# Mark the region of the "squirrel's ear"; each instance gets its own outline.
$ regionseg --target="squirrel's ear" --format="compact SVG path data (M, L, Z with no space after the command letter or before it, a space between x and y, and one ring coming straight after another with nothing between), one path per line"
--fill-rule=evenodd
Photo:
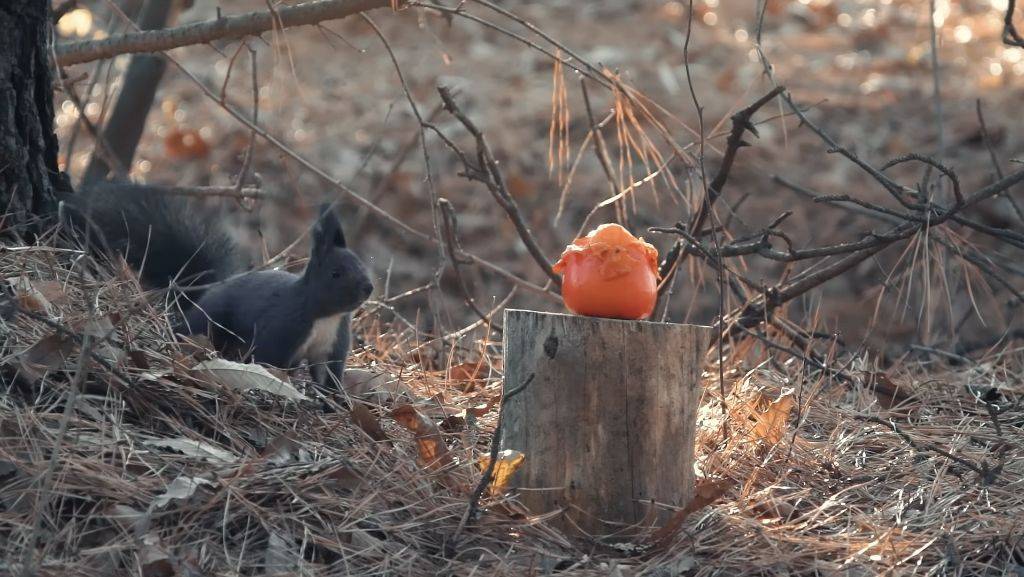
M340 221L335 213L332 209L330 204L325 203L321 205L319 218L313 230L313 242L314 252L332 247L345 248L346 244Z

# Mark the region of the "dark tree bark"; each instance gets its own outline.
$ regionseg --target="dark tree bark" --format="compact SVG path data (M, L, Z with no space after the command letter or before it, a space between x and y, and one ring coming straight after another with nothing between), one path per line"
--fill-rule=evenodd
M58 143L54 130L53 89L48 53L51 30L50 22L51 10L49 0L3 0L0 4L0 235L9 238L13 235L31 238L47 224L47 219L55 213L58 200L71 189L66 175L59 170L57 161Z

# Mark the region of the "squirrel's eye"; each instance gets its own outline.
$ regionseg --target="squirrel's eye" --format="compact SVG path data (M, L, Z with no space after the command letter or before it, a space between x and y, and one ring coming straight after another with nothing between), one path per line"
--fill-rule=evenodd
M333 270L331 276L336 279L341 277L341 271L337 270Z

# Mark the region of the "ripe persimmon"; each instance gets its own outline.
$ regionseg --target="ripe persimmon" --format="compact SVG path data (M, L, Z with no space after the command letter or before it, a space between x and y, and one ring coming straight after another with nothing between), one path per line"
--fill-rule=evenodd
M645 319L652 313L656 302L658 281L657 250L651 245L635 237L619 224L610 223L600 225L584 237L578 238L567 247L553 268L555 272L562 275L562 295L567 308L580 315L624 319Z

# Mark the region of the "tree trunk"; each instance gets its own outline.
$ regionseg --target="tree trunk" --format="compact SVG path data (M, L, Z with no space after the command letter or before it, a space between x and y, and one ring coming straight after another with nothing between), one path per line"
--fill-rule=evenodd
M693 464L696 410L699 399L702 355L709 338L709 327L596 318L518 310L505 310L505 393L530 383L503 407L501 448L519 450L527 457L509 485L521 490L520 499L536 515L560 511L561 515L548 521L567 530L581 529L591 536L616 534L622 538L637 529L662 525L676 508L686 505L692 497L694 484Z
M67 176L59 170L57 158L58 144L53 125L54 118L52 80L48 53L51 11L48 0L3 0L0 4L0 116L0 223L0 235L9 238L14 235L30 238L46 227L48 217L55 214L58 199L71 190Z

